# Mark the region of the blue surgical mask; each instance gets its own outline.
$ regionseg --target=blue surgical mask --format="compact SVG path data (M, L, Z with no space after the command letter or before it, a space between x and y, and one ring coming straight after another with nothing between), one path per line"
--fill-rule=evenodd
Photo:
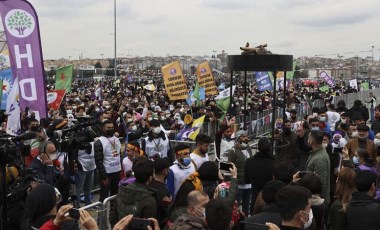
M191 162L191 158L189 157L185 158L182 158L182 163L184 166L188 166Z
M356 156L354 156L352 160L355 165L359 165L359 158Z
M311 130L319 131L319 127L312 127Z

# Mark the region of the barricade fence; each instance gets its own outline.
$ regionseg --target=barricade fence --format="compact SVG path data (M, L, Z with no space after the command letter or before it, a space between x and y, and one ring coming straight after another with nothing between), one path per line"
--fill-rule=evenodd
M347 108L351 108L354 104L355 100L361 100L364 106L365 104L368 109L370 106L370 104L364 102L369 100L369 94L371 91L376 98L380 98L380 88L376 88L378 89L373 89L364 91L360 91L356 93L354 93L344 94L339 96L335 96L333 102L334 105L337 106L337 103L341 100L345 101L346 105ZM316 107L321 108L325 106L325 100L323 99L318 99L314 101L313 100L312 107Z

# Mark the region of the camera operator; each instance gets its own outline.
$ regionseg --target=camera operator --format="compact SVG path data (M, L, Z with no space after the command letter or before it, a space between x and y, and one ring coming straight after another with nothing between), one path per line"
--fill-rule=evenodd
M109 120L103 122L102 128L103 130L103 135L95 142L94 146L95 160L101 182L100 201L103 202L109 195L113 195L117 194L118 190L118 184L120 177L121 165L120 152L121 148L121 144L119 140L113 135L115 134L113 122Z

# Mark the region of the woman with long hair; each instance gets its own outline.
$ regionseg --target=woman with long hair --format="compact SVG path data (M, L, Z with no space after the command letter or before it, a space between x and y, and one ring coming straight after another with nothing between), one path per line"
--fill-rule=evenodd
M333 204L331 205L328 218L327 227L330 230L342 230L346 229L347 222L346 219L346 210L350 200L351 200L352 194L356 190L354 181L355 181L356 174L354 170L350 168L344 167L339 173L336 186L335 200Z

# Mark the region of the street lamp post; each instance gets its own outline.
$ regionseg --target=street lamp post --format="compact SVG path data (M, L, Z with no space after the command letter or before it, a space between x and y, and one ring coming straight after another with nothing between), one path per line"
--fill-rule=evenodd
M116 62L117 54L117 45L116 41L117 43L116 34L117 36L116 31L116 0L114 0L114 76L116 80L117 76L117 60Z

